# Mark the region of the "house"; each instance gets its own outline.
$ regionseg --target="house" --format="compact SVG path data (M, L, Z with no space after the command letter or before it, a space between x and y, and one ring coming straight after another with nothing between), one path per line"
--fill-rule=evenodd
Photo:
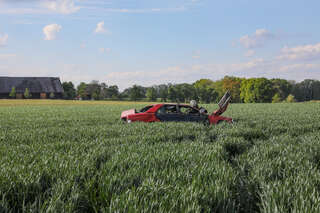
M28 88L30 94L31 94L33 99L45 99L50 97L53 98L62 98L64 91L59 78L55 77L0 77L0 99L5 99L10 98L9 94L14 86L16 93L16 99L22 99L27 88Z

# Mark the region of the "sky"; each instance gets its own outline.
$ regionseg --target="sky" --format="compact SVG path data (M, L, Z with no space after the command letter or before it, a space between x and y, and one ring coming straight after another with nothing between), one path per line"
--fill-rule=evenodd
M144 86L166 83L190 83L203 78L218 80L225 76L282 78L299 82L305 79L320 79L320 0L303 1L299 0L179 0L0 0L0 76L45 76L60 77L62 81L71 81L75 84L96 80L112 85L117 85L122 89L137 84Z

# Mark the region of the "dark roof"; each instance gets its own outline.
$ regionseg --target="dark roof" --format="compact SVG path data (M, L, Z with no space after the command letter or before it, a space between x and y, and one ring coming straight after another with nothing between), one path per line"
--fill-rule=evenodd
M32 93L63 93L64 91L59 78L53 77L0 77L0 93L10 93L12 89L12 87L15 87L17 93L24 93L25 89L28 88L31 94Z

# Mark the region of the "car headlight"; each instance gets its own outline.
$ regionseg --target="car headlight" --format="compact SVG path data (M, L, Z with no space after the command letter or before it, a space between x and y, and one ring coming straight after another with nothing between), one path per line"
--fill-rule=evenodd
M127 123L131 123L132 121L131 120L127 120Z

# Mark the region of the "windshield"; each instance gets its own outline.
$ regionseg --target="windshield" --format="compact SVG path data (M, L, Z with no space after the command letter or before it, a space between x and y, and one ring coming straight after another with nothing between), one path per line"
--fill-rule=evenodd
M149 110L149 109L153 107L152 105L145 107L140 110L140 112L145 112Z

